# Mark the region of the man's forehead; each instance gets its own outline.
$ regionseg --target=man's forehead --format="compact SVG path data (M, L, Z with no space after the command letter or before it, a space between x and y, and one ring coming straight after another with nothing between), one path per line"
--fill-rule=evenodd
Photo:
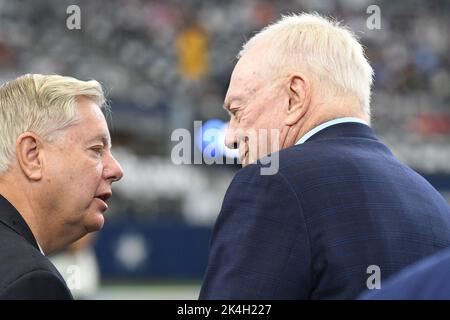
M100 107L96 104L92 102L84 101L87 103L79 104L78 107L78 122L74 125L70 131L72 136L80 140L84 143L92 143L97 142L102 143L106 146L111 146L111 140L109 131L107 123L102 111Z
M247 77L255 76L258 74L259 66L255 61L244 56L236 64L232 74L232 80L242 81L243 80L249 78Z
M253 58L250 56L244 55L237 63L235 67L231 76L230 83L230 87L239 87L237 88L247 87L254 83L260 82L262 74L262 70L263 66L259 62L260 59L257 57Z
M229 106L234 101L246 98L257 90L261 85L262 77L260 61L258 53L254 48L251 48L242 56L236 64L232 73L228 89L224 103L225 106Z
M252 73L249 75L244 75L235 77L231 79L225 100L225 104L229 104L235 100L239 100L243 98L247 98L255 92L261 85L261 80L257 73Z

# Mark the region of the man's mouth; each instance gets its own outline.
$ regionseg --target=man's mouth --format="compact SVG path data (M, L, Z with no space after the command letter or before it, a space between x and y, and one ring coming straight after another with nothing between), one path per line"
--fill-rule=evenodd
M97 198L98 198L105 202L110 198L112 194L110 193L103 193L105 194L101 194L94 197Z
M106 193L102 193L95 196L94 198L101 200L101 201L103 204L105 212L108 208L107 201L112 195L112 193L110 192L104 192Z

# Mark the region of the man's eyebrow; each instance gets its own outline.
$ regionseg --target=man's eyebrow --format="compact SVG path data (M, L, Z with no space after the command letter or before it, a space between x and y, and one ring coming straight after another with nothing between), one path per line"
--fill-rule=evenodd
M105 135L106 134L100 134L89 140L89 143L95 142L100 140L103 144L109 148L113 147L112 146L111 142L110 137Z

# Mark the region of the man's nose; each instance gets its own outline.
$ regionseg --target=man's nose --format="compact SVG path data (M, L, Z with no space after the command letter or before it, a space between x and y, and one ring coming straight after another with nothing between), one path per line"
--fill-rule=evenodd
M118 181L123 177L123 170L121 166L118 161L114 158L112 154L109 154L108 162L106 166L105 167L104 173L105 179L110 180L113 182Z

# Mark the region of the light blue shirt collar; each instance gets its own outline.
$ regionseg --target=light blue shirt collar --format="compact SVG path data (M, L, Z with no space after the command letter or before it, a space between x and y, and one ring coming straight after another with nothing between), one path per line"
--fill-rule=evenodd
M363 124L368 125L364 120L358 118L352 117L341 117L343 118L339 118L328 121L314 128L308 132L297 141L295 145L302 144L315 134L324 129L333 125L339 124L342 123L359 123Z

